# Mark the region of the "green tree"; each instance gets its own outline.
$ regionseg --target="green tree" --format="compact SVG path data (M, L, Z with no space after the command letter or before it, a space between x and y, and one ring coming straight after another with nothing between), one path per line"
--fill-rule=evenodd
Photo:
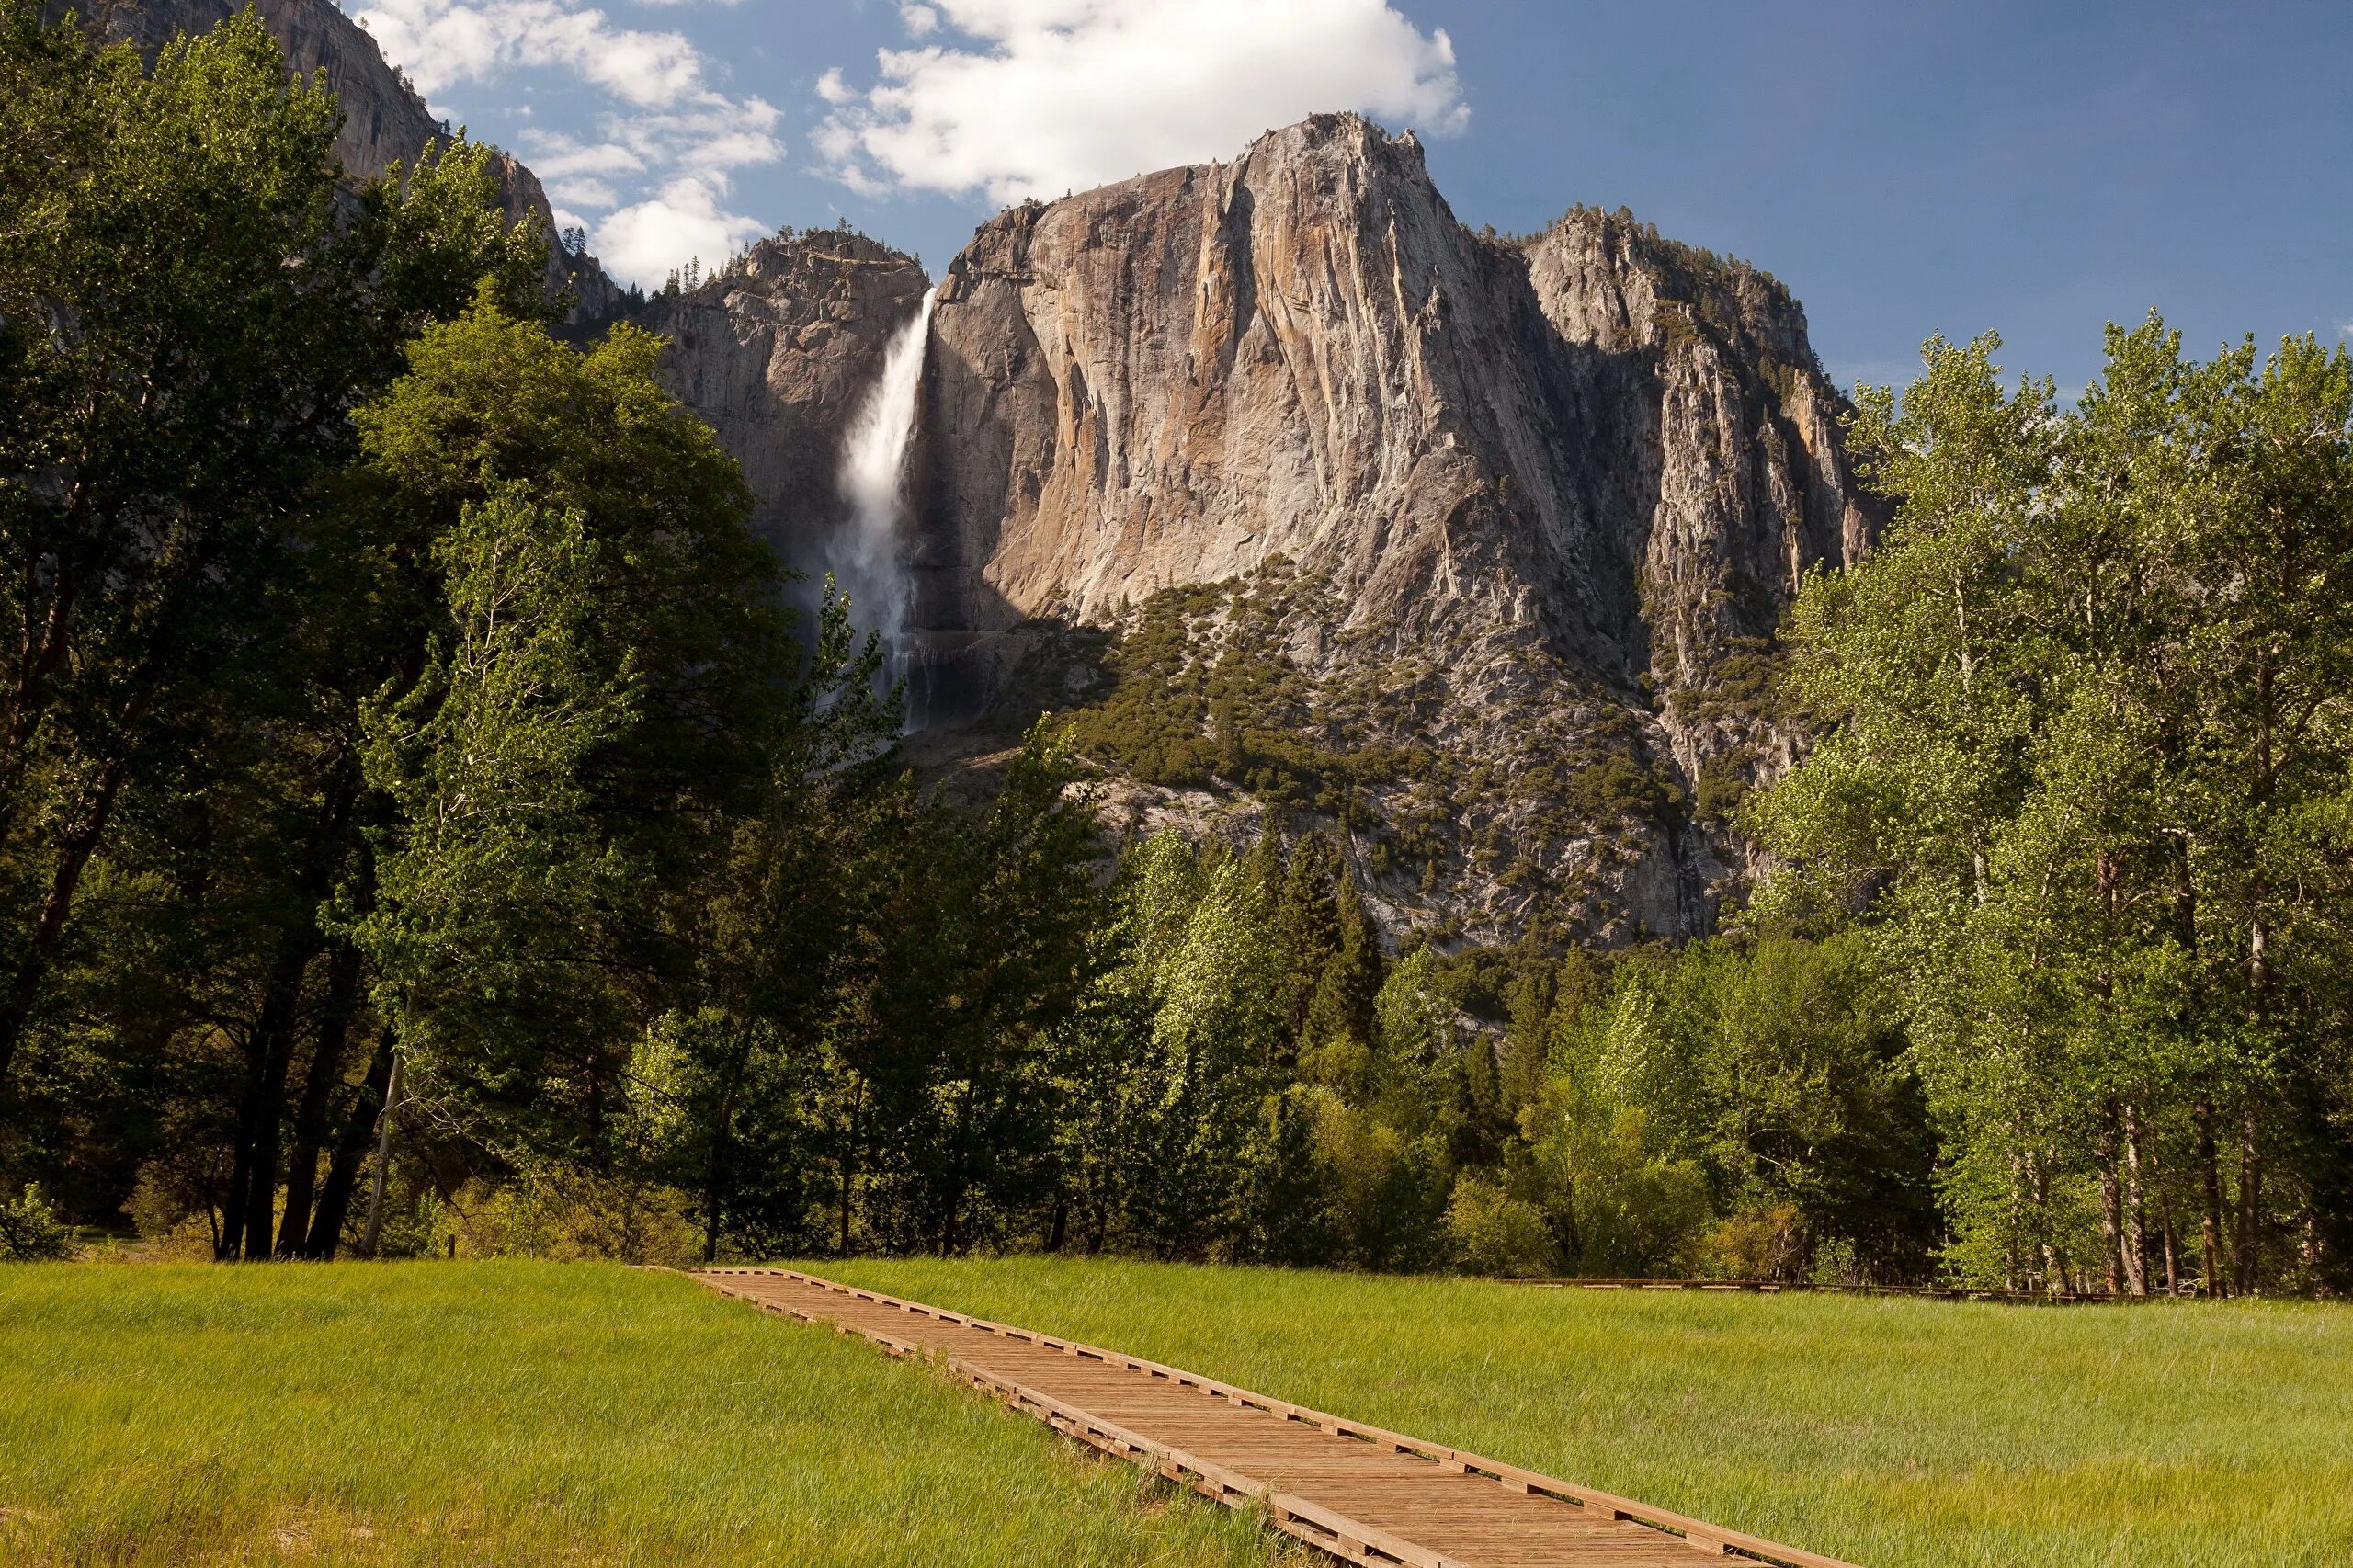
M2107 371L2071 412L2051 406L2047 386L2001 393L1984 341L1965 350L1931 341L1924 377L1903 396L1867 390L1855 426L1867 470L1902 503L1882 550L1859 570L1810 584L1794 614L1795 692L1827 735L1810 759L1757 803L1752 820L1786 863L1763 907L1801 920L1862 914L1901 994L1913 1052L1944 1143L1943 1194L1958 1232L1948 1260L1965 1274L2013 1283L2143 1290L2188 1273L2174 1213L2198 1213L2200 1273L2210 1291L2262 1284L2267 1236L2300 1208L2310 1234L2334 1171L2325 1125L2344 1102L2333 975L2343 973L2333 919L2337 812L2347 775L2343 578L2353 544L2347 355L2291 340L2260 370L2251 344L2197 365L2154 317L2138 330L2110 329ZM2267 1184L2279 1148L2293 1151L2288 1192ZM2311 1112L2282 1116L2278 1088L2291 1081Z
M781 732L790 724L794 657L774 558L745 528L750 502L735 463L654 381L657 340L622 328L585 354L560 344L484 292L460 318L424 332L409 349L409 372L358 417L383 509L435 544L422 577L442 601L420 669L373 700L367 715L369 779L394 806L376 835L377 894L350 929L377 968L379 995L417 1061L416 1088L443 1096L493 1147L604 1160L632 1047L656 1019L691 997L696 957L741 824L758 818Z
M338 112L322 80L288 79L278 48L250 13L165 48L150 72L128 45L94 50L73 23L44 27L31 0L8 0L0 15L0 611L25 629L0 707L0 904L11 945L0 958L0 1086L44 1004L84 881L130 794L171 778L188 757L226 669L257 670L282 623L273 596L326 475L350 452L349 408L396 371L396 339L488 276L510 293L544 264L529 234L514 234L488 210L482 154L457 149L365 193L357 222L338 222L332 150Z

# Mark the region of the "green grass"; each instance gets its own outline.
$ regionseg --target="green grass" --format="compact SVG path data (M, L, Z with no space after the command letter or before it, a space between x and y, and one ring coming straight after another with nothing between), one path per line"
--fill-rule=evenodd
M380 1563L1015 1564L1266 1563L1273 1551L1248 1517L1177 1497L1129 1467L1098 1458L923 1368L893 1361L866 1344L765 1315L676 1277L591 1265L443 1264L407 1267L0 1267L0 1563L202 1563L305 1562Z
M868 1287L1107 1346L1879 1568L1976 1565L2331 1565L2353 1562L2353 1308L2285 1303L2040 1308L1894 1300L1533 1290L1490 1283L1029 1259L986 1262L867 1261L807 1266Z

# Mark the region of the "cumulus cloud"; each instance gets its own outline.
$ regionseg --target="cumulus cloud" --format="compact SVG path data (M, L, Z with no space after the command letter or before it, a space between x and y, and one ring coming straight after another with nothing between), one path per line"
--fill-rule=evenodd
M387 58L401 65L429 98L460 83L482 78L516 65L563 67L634 104L652 106L675 102L702 88L703 62L690 40L676 32L655 32L614 26L600 10L552 0L378 0L355 14L381 43Z
M1467 123L1450 40L1442 29L1425 33L1382 0L935 0L901 6L902 23L914 41L961 33L969 47L937 41L878 52L877 84L856 91L835 69L818 78L817 96L832 108L816 132L816 148L833 173L855 188L983 192L998 200L1055 196L1159 167L1229 155L1263 130L1324 110L1354 108L1443 134Z
M762 222L722 209L731 169L775 162L784 155L778 108L759 97L732 97L712 86L708 62L684 34L617 26L602 10L571 0L375 0L354 13L430 100L469 85L493 83L518 69L556 69L602 91L614 107L596 119L594 136L526 129L521 150L544 184L564 227L575 222L588 231L592 247L623 280L652 286L693 255L712 266L767 228ZM685 0L640 0L643 5L680 4Z
M726 211L723 205L724 182L689 176L669 182L654 197L608 214L595 231L602 257L617 274L643 282L657 281L687 259L699 256L707 269L767 233L767 226L756 220Z

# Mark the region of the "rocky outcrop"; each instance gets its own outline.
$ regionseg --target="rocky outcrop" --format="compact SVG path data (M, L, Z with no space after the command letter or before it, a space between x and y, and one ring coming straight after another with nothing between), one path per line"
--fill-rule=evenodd
M910 466L908 676L934 767L987 754L1041 708L1075 712L1120 824L1242 836L1270 813L1338 835L1385 921L1462 939L1624 940L1703 932L1756 868L1731 823L1742 792L1789 765L1799 740L1774 711L1777 619L1806 571L1855 559L1875 528L1838 444L1839 398L1813 358L1799 304L1766 273L1663 238L1628 215L1579 209L1533 236L1473 233L1453 219L1414 141L1342 114L1269 132L1236 157L1007 210L983 225L941 281ZM796 566L822 570L850 515L838 489L843 437L928 285L914 260L845 230L767 240L699 287L642 301L617 291L593 258L553 251L550 286L574 290L585 332L626 316L670 338L663 375L745 464L763 528ZM339 153L357 176L413 156L442 129L365 33L327 0L260 0L297 69L325 69L347 113ZM232 0L150 0L108 7L104 25L147 46L228 16ZM528 168L502 162L509 211L553 220Z
M1808 567L1849 560L1871 531L1836 441L1837 397L1813 360L1797 303L1765 274L1662 239L1627 215L1578 210L1539 235L1504 239L1463 229L1428 179L1418 143L1343 114L1268 133L1233 163L1169 171L1000 215L951 266L939 296L915 471L915 627L976 711L1019 680L1040 621L1136 628L1155 593L1233 579L1235 591L1185 622L1203 659L1279 660L1296 681L1274 725L1328 758L1405 753L1437 757L1413 778L1370 778L1346 807L1400 842L1435 843L1377 868L1396 914L1492 938L1540 917L1603 937L1704 930L1744 858L1720 817L1728 801L1789 749L1762 697L1778 613ZM1228 744L1227 767L1246 775L1248 744ZM1436 819L1445 831L1413 836L1392 828ZM1208 787L1244 793L1244 778L1215 774Z
M843 434L876 379L888 340L915 312L929 283L914 260L852 232L820 230L766 240L692 291L654 297L631 318L670 340L662 372L671 392L711 425L742 464L759 506L755 524L804 568L822 563L828 536L848 517L837 487Z
M346 169L358 178L372 177L396 160L412 160L428 141L448 132L399 71L386 62L373 38L330 0L256 0L260 17L285 50L288 67L305 75L323 70L346 115L335 150ZM51 21L72 9L111 38L128 40L151 58L176 35L204 33L244 8L243 0L48 0L43 14Z

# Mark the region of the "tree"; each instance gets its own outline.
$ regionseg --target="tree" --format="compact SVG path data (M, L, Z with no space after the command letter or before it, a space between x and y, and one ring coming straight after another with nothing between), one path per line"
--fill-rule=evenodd
M316 1037L303 1081L295 1165L311 1171L332 1122L358 989L351 953L322 937L316 913L359 869L351 743L370 637L347 638L355 584L367 577L341 479L355 453L349 411L399 372L398 344L426 321L456 312L484 278L500 296L537 310L544 245L497 212L484 151L454 143L355 190L331 162L338 112L322 80L287 78L278 49L251 14L165 47L150 70L128 46L95 50L75 23L41 27L36 6L9 0L0 14L0 498L1 608L24 628L0 716L9 732L0 784L0 1099L26 1094L17 1128L56 1124L69 1096L128 1131L104 1155L124 1165L67 1173L122 1189L165 1119L212 1128L169 1107L188 1093L232 1104L218 1131L235 1152L219 1220L231 1256L268 1254L282 1125L303 1030ZM298 1186L279 1246L305 1245L310 1194ZM203 1032L236 1042L236 1064L215 1061ZM131 983L140 964L169 954L155 981Z
M652 377L659 343L624 327L585 354L563 346L484 292L463 316L419 335L405 376L358 418L384 509L435 542L424 580L438 586L443 608L418 671L372 700L366 718L368 778L394 807L376 836L377 896L349 929L378 970L380 1005L399 1017L417 1090L444 1096L492 1147L602 1160L632 1045L671 1005L691 971L711 883L771 783L767 766L789 711L792 654L774 558L745 528L750 502L738 470L705 427L681 415Z
M1943 1193L1959 1232L1947 1260L1966 1274L2009 1283L2144 1290L2186 1273L2173 1214L2200 1214L2200 1272L2209 1291L2256 1289L2280 1205L2268 1149L2323 1150L2344 1090L2333 1000L2343 970L2336 921L2320 914L2338 894L2337 807L2349 774L2344 597L2332 587L2353 564L2353 361L2292 339L2258 372L2251 343L2200 366L2154 317L2137 330L2109 329L2108 370L2071 412L2052 407L2047 385L2001 393L1984 341L1963 350L1932 340L1924 375L1904 396L1867 390L1855 426L1867 471L1902 502L1882 550L1857 571L1809 584L1794 614L1795 693L1827 734L1814 755L1759 802L1751 820L1787 863L1762 907L1799 920L1862 915L1903 994L1906 1028L1944 1145ZM2278 1115L2276 1085L2303 1085L2308 1115ZM2315 1235L2313 1174L2336 1169L2325 1156L2294 1197ZM2301 1269L2335 1268L2308 1240Z

